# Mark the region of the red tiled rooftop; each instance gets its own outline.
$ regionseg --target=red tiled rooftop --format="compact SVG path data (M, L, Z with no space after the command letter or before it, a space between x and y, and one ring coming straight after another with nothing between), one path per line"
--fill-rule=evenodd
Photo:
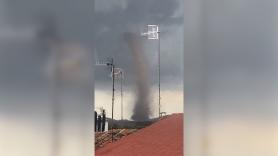
M183 154L183 114L173 114L147 127L142 129L137 132L130 135L116 142L109 144L102 148L96 150L96 156L182 156Z

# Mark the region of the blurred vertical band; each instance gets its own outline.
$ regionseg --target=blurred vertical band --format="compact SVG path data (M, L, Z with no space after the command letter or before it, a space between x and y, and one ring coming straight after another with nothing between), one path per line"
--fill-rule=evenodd
M278 153L277 147L278 141L277 133L278 123L278 112L277 101L278 85L277 81L278 76L276 68L278 64L277 45L277 24L278 14L277 9L278 3L274 1L247 0L239 1L199 0L185 0L184 3L184 71L184 102L185 120L184 151L186 156L230 156L261 155L276 156Z
M11 156L29 156L33 155L40 156L90 156L94 154L93 119L94 95L93 91L94 87L93 81L94 59L94 1L90 0L77 1L73 0L63 0L59 1L51 0L36 0L16 1L0 0L0 115L0 155Z

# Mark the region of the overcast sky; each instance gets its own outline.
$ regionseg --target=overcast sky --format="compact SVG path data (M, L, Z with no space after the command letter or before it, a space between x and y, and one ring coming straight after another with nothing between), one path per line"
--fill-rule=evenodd
M9 140L16 136L12 132L22 131L29 132L27 136L31 136L33 145L37 144L36 140L44 140L39 133L33 133L28 128L38 128L36 132L42 129L50 132L49 126L51 118L50 80L47 72L48 66L51 62L51 49L39 32L44 29L51 38L58 36L62 41L54 47L69 52L62 62L64 78L74 78L74 82L83 82L80 76L92 70L89 65L83 70L79 70L79 63L87 59L93 65L96 61L111 57L115 58L115 64L125 70L124 91L124 117L129 119L134 102L135 85L132 57L130 50L123 38L124 32L132 32L139 35L146 30L146 24L159 24L161 32L161 66L162 110L171 113L183 111L183 95L185 99L186 115L192 124L202 116L208 123L208 135L211 140L211 155L254 155L256 149L269 152L260 155L277 156L277 102L278 83L277 60L278 22L277 2L273 0L186 0L184 9L181 0L98 0L94 2L90 0L83 1L69 0L0 0L0 118L4 128L0 136ZM109 69L104 67L95 67L94 71L95 83L95 108L104 107L107 111L109 117L111 113L111 79L109 75ZM62 97L65 108L70 105L69 117L76 112L82 112L91 113L87 106L91 104L90 83L85 87L80 87L82 91L78 90L72 91L73 86L69 85L70 90L66 90L67 96ZM151 83L153 116L157 115L157 42L142 38L142 45L148 62ZM117 80L116 85L115 118L120 119L119 83ZM187 132L198 132L196 127L191 128L189 123ZM185 93L183 94L183 75L185 85ZM30 145L24 141L21 145ZM86 71L81 74L75 71ZM233 154L229 149L238 152ZM77 121L86 121L81 118ZM183 74L183 62L185 66ZM203 135L197 134L194 137Z
M124 33L129 32L139 35L147 30L147 25L152 24L159 25L161 33L161 73L162 105L162 111L166 111L167 113L182 112L183 100L182 96L183 90L183 76L182 72L183 58L183 20L182 1L178 0L142 0L138 1L134 0L117 0L112 2L107 0L97 0L95 6L96 14L96 45L95 49L96 61L103 60L109 57L113 57L116 66L125 70L124 89L125 93L124 100L124 117L129 119L134 102L134 96L136 89L133 55L127 43L124 39ZM158 44L157 40L148 40L144 36L141 39L146 61L149 66L147 70L150 76L150 80L152 113L152 117L157 116L157 108L158 62ZM97 66L95 70L95 102L96 108L104 107L109 115L111 108L111 81L110 72L108 68L101 66ZM120 112L119 80L116 83L116 99L115 110L116 118L119 118Z
M162 81L167 81L165 84L173 85L174 83L167 79L171 78L177 80L182 80L182 65L183 37L182 31L183 21L183 17L181 5L181 2L177 0L172 1L164 0L145 0L141 1L125 0L109 1L105 0L103 1L97 0L95 8L96 12L95 16L96 32L96 60L103 60L109 57L113 57L117 66L123 68L126 73L126 82L132 83L133 68L132 55L124 38L124 32L132 32L139 35L147 29L146 24L156 24L160 26L161 34L161 71ZM153 80L154 82L157 68L157 42L154 40L147 40L146 38L142 37L143 44L146 56L150 65L150 71L152 74ZM96 78L98 84L102 80L109 81L109 77L107 77L107 71L99 68L97 68L95 79Z

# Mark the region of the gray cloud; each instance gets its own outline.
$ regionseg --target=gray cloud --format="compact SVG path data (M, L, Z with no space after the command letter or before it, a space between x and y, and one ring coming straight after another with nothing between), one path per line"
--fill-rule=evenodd
M28 0L24 1L12 0L2 0L0 20L0 32L5 31L6 28L13 29L19 32L26 28L31 34L22 33L21 37L16 39L13 35L10 39L1 39L0 43L1 47L0 58L0 83L2 90L9 89L11 93L16 92L15 95L24 91L29 93L30 99L33 92L40 92L37 94L44 94L47 90L49 83L44 73L44 69L49 60L50 54L49 50L40 36L38 32L45 26L47 20L51 20L58 37L65 42L71 42L81 44L92 53L94 48L97 52L95 56L100 59L108 57L115 57L116 65L125 69L126 73L126 77L125 84L133 84L134 80L133 74L132 57L127 44L124 40L122 34L127 31L131 31L139 34L148 23L160 24L163 34L161 39L162 67L162 82L165 83L164 87L166 88L166 83L171 86L172 78L179 80L180 86L182 77L180 68L183 62L177 60L180 56L182 52L182 35L181 31L183 22L182 18L180 5L181 1L154 0L148 1L122 1L121 6L115 3L111 3L110 7L102 9L100 5L104 5L111 2L104 3L94 6L94 2L90 0L80 2L72 0L68 1L59 1L51 0L47 1L43 0ZM156 58L157 47L155 41L149 41L145 40L144 44L147 50L148 60L156 60L152 63L151 70L153 75L151 80L154 85L157 81ZM110 82L109 73L109 68L98 67L94 69L96 76L96 83L110 88L110 83L102 83L103 81ZM97 12L93 12L96 7L100 7ZM90 56L91 61L96 59ZM172 84L177 85L176 80ZM25 34L28 38L23 38Z
M174 78L182 81L181 69L182 63L182 59L179 59L182 53L182 35L181 31L183 22L180 7L181 1L155 0L147 0L139 1L130 0L118 2L118 6L111 2L103 1L100 3L96 2L96 6L97 10L95 19L96 23L96 45L97 59L104 59L107 57L111 57L115 58L116 65L122 68L126 71L126 84L132 84L134 81L132 54L128 48L126 43L123 38L123 34L126 32L131 32L139 34L145 29L147 24L159 24L162 30L161 41L162 81L169 86L173 85L170 79ZM146 54L151 65L152 63L151 70L152 84L157 83L157 41L144 41ZM96 79L100 86L104 86L104 82L110 81L110 78L106 76L110 71L97 67L95 73L97 73ZM143 36L141 40L144 40Z

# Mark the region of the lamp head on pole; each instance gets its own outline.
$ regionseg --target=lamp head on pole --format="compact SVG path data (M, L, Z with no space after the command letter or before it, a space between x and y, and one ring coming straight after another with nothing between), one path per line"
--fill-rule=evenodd
M123 79L124 77L124 70L121 68L114 68L114 75L116 79L118 78ZM112 72L110 76L112 77Z

